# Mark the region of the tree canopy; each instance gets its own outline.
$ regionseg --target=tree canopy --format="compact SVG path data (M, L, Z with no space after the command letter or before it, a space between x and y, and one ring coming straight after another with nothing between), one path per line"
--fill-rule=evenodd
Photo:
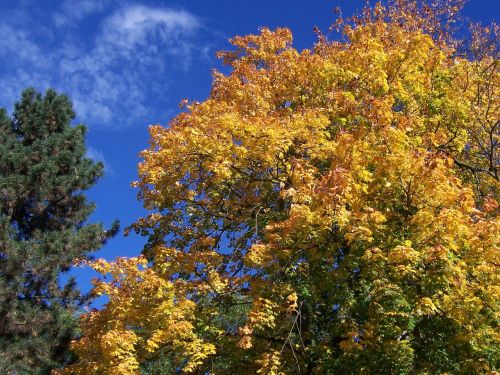
M116 226L107 232L100 224L84 224L95 206L87 201L83 191L92 186L102 174L103 165L86 157L84 138L86 131L84 125L72 126L71 122L75 116L70 100L66 96L49 89L44 96L33 89L27 89L22 94L21 100L17 103L12 117L8 116L4 109L0 109L0 372L6 374L46 374L53 368L67 363L70 358L69 343L75 337L77 320L74 314L85 300L72 279L62 286L59 279L61 272L67 271L73 262L86 257L88 253L97 249L117 230Z
M167 127L151 126L151 147L141 154L139 196L152 214L139 220L132 228L150 238L142 256L109 262L101 260L91 265L105 277L96 281L95 293L109 296L106 306L83 316L83 337L72 345L81 360L62 373L200 373L227 374L336 373L347 374L482 373L499 369L498 315L499 287L498 258L499 78L495 28L474 28L460 40L452 26L460 4L444 0L435 6L400 0L385 6L378 4L349 21L339 18L334 26L341 32L338 40L330 41L318 30L318 41L310 50L294 50L289 29L262 29L260 34L232 38L233 50L219 55L232 71L227 75L215 71L210 97L201 102L184 103L187 110L175 117Z

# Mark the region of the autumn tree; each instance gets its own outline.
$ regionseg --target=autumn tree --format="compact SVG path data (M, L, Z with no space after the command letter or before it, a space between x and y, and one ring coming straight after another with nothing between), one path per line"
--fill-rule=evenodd
M95 292L111 298L104 308L83 317L84 335L73 345L82 360L65 373L155 373L272 374L291 373L371 374L490 373L500 369L498 320L499 282L498 264L499 77L495 28L472 27L457 40L454 22L461 5L447 0L433 5L402 0L369 8L349 21L341 18L334 24L342 33L340 40L330 41L318 31L319 40L313 48L299 52L292 47L291 31L262 29L260 34L233 38L234 50L219 55L232 69L228 76L215 71L211 94L204 102L193 102L166 127L151 126L151 147L143 152L139 172L140 197L151 213L133 227L150 238L142 257L93 264L106 277L96 282Z
M87 253L97 249L116 232L116 226L107 232L100 224L84 224L95 207L85 199L83 191L94 185L103 172L103 163L96 163L85 156L85 129L83 125L72 126L71 122L75 116L71 103L67 97L49 89L44 96L32 89L27 89L22 94L21 100L16 104L11 118L4 109L0 109L0 374L46 374L53 368L68 362L69 356L69 343L75 336L77 321L75 311L85 300L76 287L72 279L62 286L59 279L76 259L85 259Z

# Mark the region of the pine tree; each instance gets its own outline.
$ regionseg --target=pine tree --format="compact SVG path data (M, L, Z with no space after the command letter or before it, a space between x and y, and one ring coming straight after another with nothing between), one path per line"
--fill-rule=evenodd
M84 125L71 126L71 121L76 117L68 97L49 89L44 96L31 88L24 91L21 99L15 106L13 116L9 117L5 109L0 109L0 373L26 373L43 374L68 361L70 357L68 346L76 331L75 312L87 299L77 288L73 279L62 287L59 280L61 273L67 271L74 260L85 259L88 253L96 250L118 231L118 224L114 223L108 231L100 224L84 224L94 208L82 192L94 185L103 173L103 165L88 158L84 142L86 130Z

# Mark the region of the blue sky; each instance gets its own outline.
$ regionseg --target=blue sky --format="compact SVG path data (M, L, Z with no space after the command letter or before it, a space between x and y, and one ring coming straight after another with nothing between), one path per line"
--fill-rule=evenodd
M212 68L221 68L214 55L216 51L230 48L227 39L233 36L257 32L259 27L266 26L273 28L283 25L292 29L296 49L309 48L317 40L312 30L315 25L326 32L334 19L333 8L340 5L345 15L350 15L364 4L363 0L312 0L306 1L264 0L193 0L189 1L67 0L0 0L0 107L10 109L24 87L33 86L40 90L52 87L71 96L80 121L86 124L89 130L87 141L89 157L105 162L106 175L87 195L98 206L90 221L100 221L108 225L117 217L124 228L145 214L130 183L136 179L136 167L139 160L138 153L148 146L148 124L166 124L179 111L178 104L184 98L203 100L210 91ZM145 239L132 235L126 238L121 233L94 255L110 259L120 256L132 256L140 253ZM465 14L475 20L489 23L500 15L500 1L488 0L470 0L465 9ZM83 290L88 290L93 272L81 269L74 271Z

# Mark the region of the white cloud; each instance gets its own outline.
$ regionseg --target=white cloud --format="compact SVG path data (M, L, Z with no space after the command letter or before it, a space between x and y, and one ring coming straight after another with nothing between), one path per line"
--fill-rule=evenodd
M0 35L2 36L0 39L0 57L4 56L7 58L13 55L25 62L38 65L42 62L38 57L43 54L38 45L31 40L29 34L24 30L20 30L5 24L0 24Z
M102 152L91 147L88 147L86 151L86 153L87 157L97 162L102 162L104 165L105 161L104 156Z
M194 46L190 40L190 36L201 26L199 20L194 16L186 11L163 8L155 8L138 5L121 8L104 21L101 35L96 50L101 53L100 57L108 61L118 57L140 60L138 62L145 63L152 62L151 58L161 53L182 57L189 61L190 55ZM141 56L137 55L138 50L142 51Z
M102 19L91 40L77 39L74 33L56 33L58 39L47 47L40 38L35 39L31 34L5 24L0 24L0 35L7 36L0 39L0 65L5 60L10 66L10 72L3 75L0 69L0 78L3 82L3 90L0 94L0 101L17 99L21 89L27 86L35 86L41 90L50 86L67 93L72 99L80 119L89 124L97 123L108 126L121 127L144 119L150 112L152 92L155 100L165 94L166 78L176 70L189 68L194 58L199 57L207 51L195 43L197 31L202 27L198 18L186 11L167 8L133 5L119 8ZM65 14L65 20L78 20L93 12L102 11L95 1L86 0L81 2L65 1L59 14ZM59 26L64 26L63 20L56 17ZM70 8L68 4L73 4L77 8Z
M167 60L174 55L178 58L177 65L187 68L192 60L193 45L189 38L199 26L199 21L189 13L162 8L153 8L142 6L131 6L118 10L104 21L100 32L95 41L94 47L87 55L61 61L61 72L70 77L75 106L82 118L108 123L114 119L126 121L116 110L121 108L132 109L137 117L146 115L148 111L144 101L146 93L150 92L153 82L145 82L145 77L151 76L151 72L163 72L168 69Z
M3 76L0 73L0 79L2 82L2 89L0 92L1 106L11 109L14 101L19 99L19 95L22 89L33 85L35 81L38 87L45 89L50 87L48 77L39 73L50 69L50 64L48 60L44 59L42 50L35 42L31 40L30 35L24 30L5 24L0 24L0 64L5 68L10 66L11 70Z
M115 173L111 167L110 163L105 160L104 154L100 151L91 147L88 147L86 151L86 156L96 162L100 162L103 163L105 172L106 173L110 175L115 175Z
M106 0L65 0L62 4L58 12L54 13L52 17L56 26L60 27L67 26L71 26L86 17L104 10L109 2Z
M143 34L144 30L158 24L164 25L168 30L179 29L193 29L200 26L198 19L189 13L185 11L172 10L168 9L153 8L140 5L136 5L125 8L118 12L109 19L107 24L111 29L135 33Z

